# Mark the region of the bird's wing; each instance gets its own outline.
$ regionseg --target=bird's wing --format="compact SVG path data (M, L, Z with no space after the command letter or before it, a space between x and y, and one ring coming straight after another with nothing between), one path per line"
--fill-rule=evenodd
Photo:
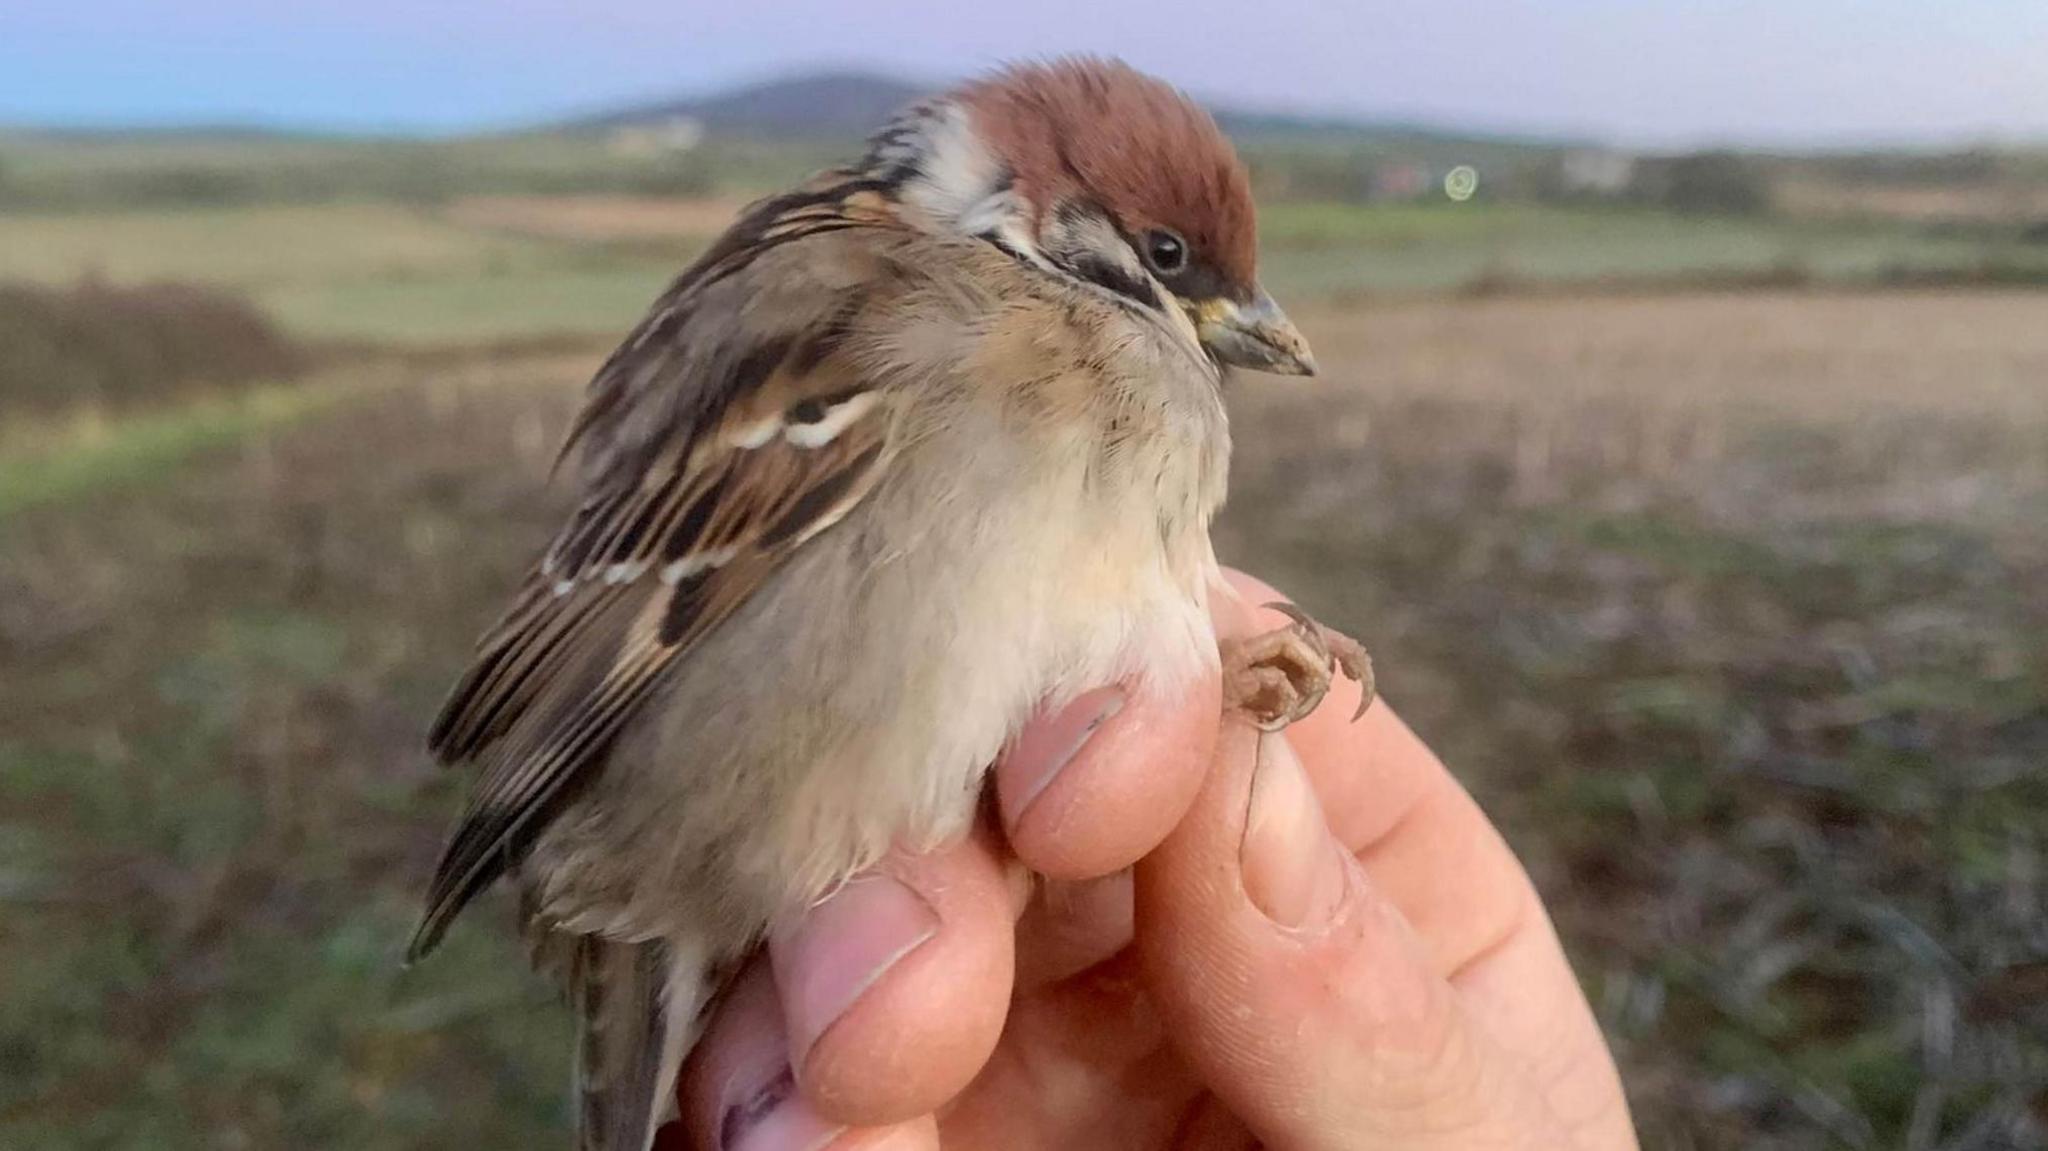
M583 447L585 498L453 691L430 735L431 749L446 762L476 761L482 771L469 805L441 860L410 955L426 953L465 904L518 860L576 787L593 772L665 669L747 600L797 547L840 520L873 487L892 455L893 394L857 363L848 338L899 269L886 253L889 219L872 188L856 178L827 176L789 195L756 206L678 282L597 374L570 439Z

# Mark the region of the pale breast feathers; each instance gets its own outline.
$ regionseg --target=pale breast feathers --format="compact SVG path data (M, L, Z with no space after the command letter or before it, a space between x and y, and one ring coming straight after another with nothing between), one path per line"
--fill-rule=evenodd
M463 820L442 859L411 954L430 950L460 908L517 860L607 751L668 666L748 599L792 551L837 522L874 486L894 455L894 396L847 345L892 272L875 246L819 236L889 226L872 190L849 177L830 177L755 208L681 279L597 375L571 438L584 452L584 499L451 695L430 736L430 747L446 762L476 761L482 772ZM803 275L777 253L799 245Z

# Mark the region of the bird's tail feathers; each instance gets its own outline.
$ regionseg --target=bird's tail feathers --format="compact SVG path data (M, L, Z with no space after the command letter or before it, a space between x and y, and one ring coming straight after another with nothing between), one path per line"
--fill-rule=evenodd
M586 936L579 938L567 983L579 1023L576 1091L579 1151L647 1151L660 1124L673 1116L676 1081L682 1059L695 1040L710 987L703 948L682 941L660 940L631 943Z

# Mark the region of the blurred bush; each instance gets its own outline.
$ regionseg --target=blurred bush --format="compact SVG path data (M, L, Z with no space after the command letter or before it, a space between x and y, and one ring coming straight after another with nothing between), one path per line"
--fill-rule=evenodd
M152 404L193 388L243 385L292 375L303 367L305 354L258 309L237 294L177 281L125 287L87 279L71 287L0 283L0 415L45 415L74 410L124 409Z
M324 138L242 132L176 134L106 133L0 134L0 206L34 212L373 200L436 204L473 195L639 194L696 197L720 194L750 195L791 181L842 156L851 145L715 139L687 149L630 146L599 132L534 133L439 140Z
M1634 192L1640 199L1673 211L1735 215L1757 215L1771 210L1771 191L1768 176L1752 158L1732 151L1710 151L1643 160L1637 167Z

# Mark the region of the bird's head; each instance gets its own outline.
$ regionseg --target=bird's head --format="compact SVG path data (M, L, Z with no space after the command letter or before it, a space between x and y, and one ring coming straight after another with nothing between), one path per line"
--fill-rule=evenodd
M1287 374L1314 374L1314 361L1306 341L1256 279L1256 215L1244 166L1210 115L1174 87L1115 61L1085 58L1011 67L911 110L874 139L868 163L898 187L900 198L933 226L978 237L1049 273L1070 278L1172 320L1182 318L1211 358L1224 364Z

